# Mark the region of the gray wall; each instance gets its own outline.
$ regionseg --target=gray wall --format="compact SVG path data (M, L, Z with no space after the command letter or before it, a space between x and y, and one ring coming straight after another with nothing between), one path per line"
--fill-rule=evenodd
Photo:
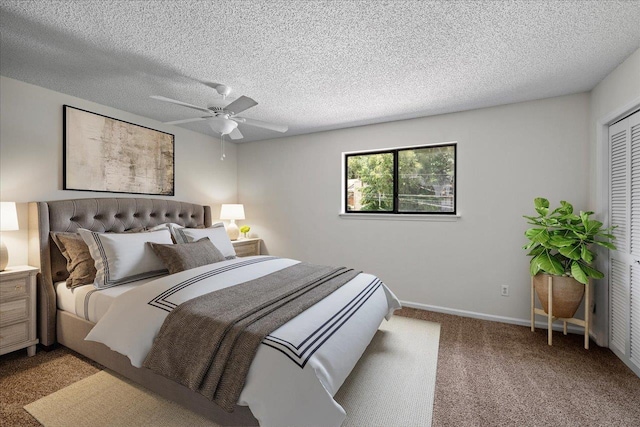
M523 233L527 226L521 215L533 213L533 197L544 196L556 204L561 200L572 201L577 209L586 209L588 204L589 158L588 120L589 116L589 94L567 96L444 115L238 145L238 178L239 201L245 204L247 221L264 240L270 254L322 263L350 266L376 274L403 300L425 305L525 320L529 317L529 290L528 259L520 248L526 242ZM344 219L338 215L341 205L342 152L442 142L458 140L458 202L460 218L454 222L360 219ZM510 297L500 297L501 285L510 285Z
M94 193L62 190L62 176L63 104L69 105L166 132L175 134L175 193L174 200L212 205L214 218L219 211L219 203L235 203L237 195L236 147L232 144L227 145L227 160L220 162L220 140L174 126L166 125L159 122L12 79L0 76L0 200L18 202L20 231L2 233L2 237L7 245L10 255L9 265L27 264L27 202L85 197L155 197L148 196L107 193Z

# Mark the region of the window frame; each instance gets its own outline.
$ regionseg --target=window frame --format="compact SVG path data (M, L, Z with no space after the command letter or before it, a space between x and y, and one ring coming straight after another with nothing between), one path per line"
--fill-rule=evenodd
M414 146L409 146L378 150L351 152L343 152L343 214L350 215L368 214L377 215L422 215L457 216L457 142L440 143ZM418 150L428 148L438 148L441 147L453 147L454 164L453 171L453 210L449 212L400 211L398 211L399 197L398 193L399 183L398 175L399 173L399 151ZM348 161L349 157L372 155L378 154L393 154L393 210L381 211L359 211L349 210L348 205L349 192L348 189Z

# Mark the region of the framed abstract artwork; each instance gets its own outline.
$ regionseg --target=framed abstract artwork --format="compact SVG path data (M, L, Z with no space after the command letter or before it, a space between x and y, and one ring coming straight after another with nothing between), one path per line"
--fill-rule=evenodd
M63 112L64 133L63 142L63 189L71 190L173 196L175 167L174 160L174 135L73 107L64 104Z

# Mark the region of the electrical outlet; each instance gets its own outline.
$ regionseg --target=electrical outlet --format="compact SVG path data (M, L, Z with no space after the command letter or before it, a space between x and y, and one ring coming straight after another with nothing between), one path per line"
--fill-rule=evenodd
M509 296L509 286L507 285L502 285L501 288L501 296Z

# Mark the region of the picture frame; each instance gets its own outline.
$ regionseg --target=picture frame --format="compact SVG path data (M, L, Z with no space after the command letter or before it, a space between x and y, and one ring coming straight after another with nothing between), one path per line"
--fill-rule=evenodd
M171 196L175 196L175 136L171 134L139 125L67 105L63 105L63 189L67 190Z

